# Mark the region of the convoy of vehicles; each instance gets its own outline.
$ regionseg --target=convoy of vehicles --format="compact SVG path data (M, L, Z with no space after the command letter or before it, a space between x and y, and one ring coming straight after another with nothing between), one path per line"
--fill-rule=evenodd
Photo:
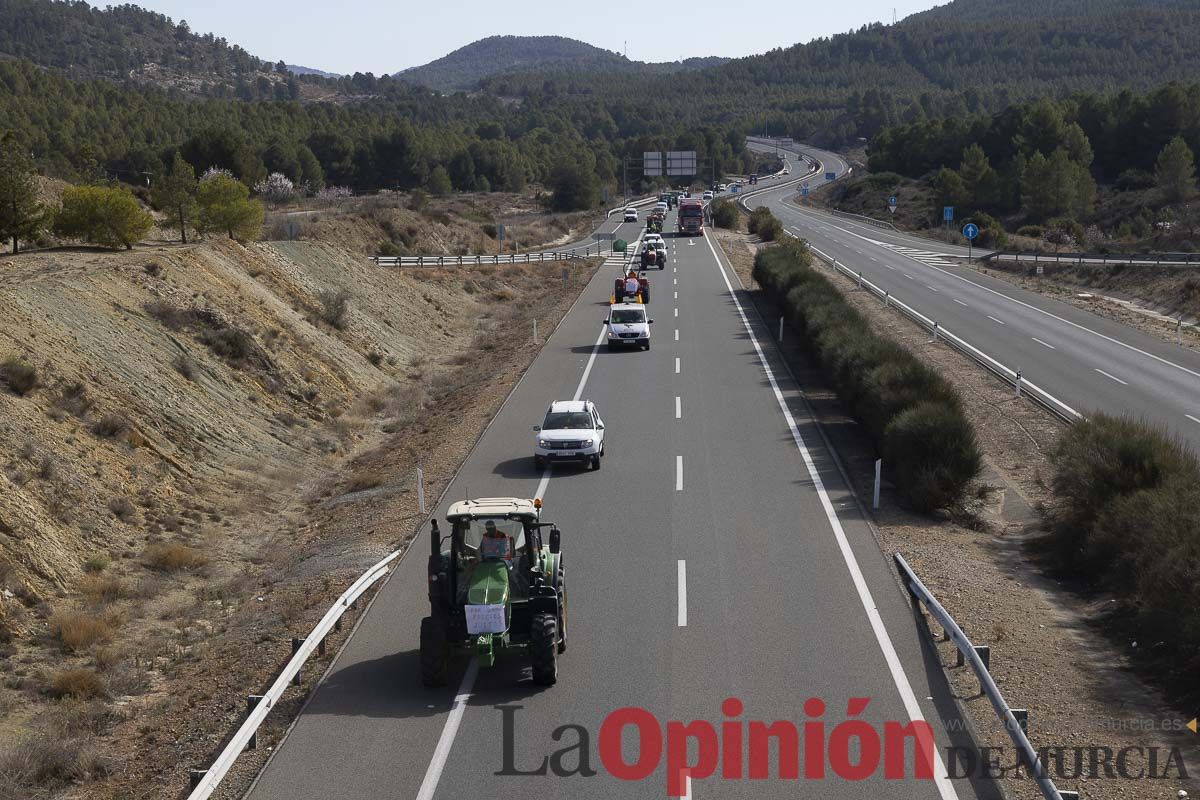
M592 402L588 400L558 401L551 404L541 425L536 427L534 465L541 470L549 461L578 461L586 463L594 470L600 469L601 459L604 454L604 424Z
M485 498L456 502L447 510L446 521L451 527L447 550L442 549L442 535L435 518L431 525L431 550L428 562L428 593L431 611L420 624L420 674L425 686L446 686L451 656L458 654L471 656L483 667L491 667L499 654L526 655L532 668L533 683L545 687L557 681L557 655L565 651L567 643L567 599L559 528L540 519L541 501L515 498Z
M609 316L604 320L607 327L607 345L609 350L627 346L636 346L648 351L650 347L650 325L655 321L648 318L645 305L633 303L616 303L610 306Z
M704 224L704 207L703 200L690 198L681 201L679 207L678 214L677 231L679 235L702 235Z

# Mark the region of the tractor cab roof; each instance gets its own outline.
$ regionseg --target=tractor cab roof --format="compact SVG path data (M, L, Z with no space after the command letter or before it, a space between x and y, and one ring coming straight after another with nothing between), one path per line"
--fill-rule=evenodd
M446 519L451 522L462 519L466 519L486 517L507 517L512 516L534 518L539 514L533 500L528 499L508 498L478 498L480 499L459 501L452 504L446 514Z

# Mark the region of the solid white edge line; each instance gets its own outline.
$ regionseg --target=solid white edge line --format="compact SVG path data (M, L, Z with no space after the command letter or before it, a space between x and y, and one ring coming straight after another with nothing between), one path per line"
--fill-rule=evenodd
M677 562L677 582L678 586L677 597L678 608L677 613L677 627L687 627L687 600L686 577L686 561L680 558Z
M1104 376L1120 384L1125 386L1129 385L1127 382L1105 371L1095 367L1095 371Z
M1185 414L1185 417L1194 422L1200 424L1200 418L1197 418L1197 417L1190 414Z
M713 245L706 234L705 238L739 316L752 344L794 441L802 457L869 621L903 703L911 721L924 721L923 713L874 601L868 586L810 453L802 437L772 370ZM934 781L942 800L958 800L957 792L951 782L939 751L934 747L935 769Z
M432 800L437 788L473 688L479 670L478 661L472 659L463 677L440 737L415 800Z
M676 483L675 487L676 491L683 491L683 458L681 454L676 457Z

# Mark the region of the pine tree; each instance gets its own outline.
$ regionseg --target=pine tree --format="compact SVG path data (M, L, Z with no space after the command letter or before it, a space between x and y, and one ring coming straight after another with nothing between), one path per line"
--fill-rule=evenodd
M232 239L256 239L260 236L265 212L260 201L249 199L249 189L239 181L223 173L214 173L200 182L197 191L197 229L203 232L224 232Z
M962 181L966 198L971 205L973 210L981 208L989 204L990 198L986 196L991 188L994 177L994 172L982 147L978 143L968 146L963 152L963 157L958 174Z
M1155 173L1157 184L1166 201L1172 203L1186 202L1196 195L1196 180L1194 155L1182 137L1177 136L1170 141L1159 154L1156 164Z
M12 134L6 133L0 137L0 241L11 240L14 255L19 252L19 241L34 239L45 227L46 217L41 204L37 201L31 160Z
M170 170L165 178L156 185L153 194L155 204L161 209L170 213L178 224L183 244L187 244L187 228L195 212L195 199L198 186L193 167L176 151Z

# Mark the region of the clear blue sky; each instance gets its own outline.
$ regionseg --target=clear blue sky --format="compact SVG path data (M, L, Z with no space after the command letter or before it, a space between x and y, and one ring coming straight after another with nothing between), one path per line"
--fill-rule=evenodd
M188 23L195 33L212 32L262 58L343 73L372 72L379 75L426 63L480 38L492 35L563 35L620 53L628 40L628 57L642 61L668 61L686 57L712 55L738 57L846 31L871 22L891 22L894 8L899 18L941 4L947 0L848 0L826 3L742 4L719 0L638 0L579 1L489 0L346 0L322 3L275 0L132 0L139 5ZM686 21L670 19L685 8L690 16Z

